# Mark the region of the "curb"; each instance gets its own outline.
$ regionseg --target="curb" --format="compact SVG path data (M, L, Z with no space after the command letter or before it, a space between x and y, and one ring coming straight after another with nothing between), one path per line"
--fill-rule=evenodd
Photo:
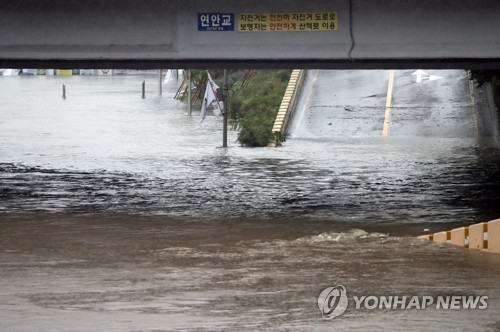
M283 134L285 133L288 125L289 120L295 109L296 104L301 91L303 82L305 77L305 70L294 69L296 70L293 70L287 87L274 123L272 131L273 133L277 132ZM275 147L279 144L275 141L269 143L267 147Z

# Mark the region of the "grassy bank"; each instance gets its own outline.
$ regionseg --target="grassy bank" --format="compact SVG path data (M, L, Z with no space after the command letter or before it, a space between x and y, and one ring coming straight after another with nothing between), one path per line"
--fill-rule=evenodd
M239 130L238 141L241 145L251 147L258 147L265 146L272 141L275 140L279 142L283 141L283 137L272 132L273 125L291 75L292 70L259 70L251 71L235 70L229 72L229 116L233 130ZM202 98L206 85L206 70L192 70L192 79L193 85L200 89ZM210 70L211 76L221 88L223 87L222 76L222 70Z
M230 112L233 128L239 129L238 140L243 146L256 147L265 146L274 139L282 140L282 137L276 137L276 134L271 131L280 105L290 78L291 70L261 70L256 72L254 77L248 81L248 85L244 86L243 80L233 86L232 92L229 104L230 108Z

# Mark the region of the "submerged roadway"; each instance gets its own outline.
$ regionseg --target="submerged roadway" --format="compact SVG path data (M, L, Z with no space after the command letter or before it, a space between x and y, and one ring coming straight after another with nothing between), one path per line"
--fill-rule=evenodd
M384 136L409 137L473 137L478 135L477 111L473 101L467 72L462 70L398 70L394 71L380 70L371 70L319 71L308 71L302 95L289 130L293 137L314 137L318 138L341 137L380 137Z

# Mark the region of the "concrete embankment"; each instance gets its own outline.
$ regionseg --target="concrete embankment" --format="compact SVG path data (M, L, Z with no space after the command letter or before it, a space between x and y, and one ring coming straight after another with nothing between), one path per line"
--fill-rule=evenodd
M469 84L472 102L474 109L474 113L473 115L477 124L476 135L482 141L489 139L498 144L499 116L498 112L499 110L495 102L494 92L491 83L486 83L483 87L478 87L471 78Z
M285 135L288 124L296 107L297 101L300 95L301 90L305 75L305 70L295 69L292 73L286 90L274 123L272 131ZM274 141L267 146L272 147L277 146L278 142Z
M477 249L493 253L500 253L500 219L487 222L483 222L465 227L456 228L449 231L444 231L432 234L418 236L418 238L430 240L437 243L447 243L473 249Z

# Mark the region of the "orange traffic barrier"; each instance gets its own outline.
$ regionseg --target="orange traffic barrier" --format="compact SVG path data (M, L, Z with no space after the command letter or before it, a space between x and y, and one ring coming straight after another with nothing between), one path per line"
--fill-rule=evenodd
M488 223L484 222L480 223L469 226L469 248L474 249L487 249L488 247L487 236L484 235L487 234L488 230Z
M500 253L500 219L498 219L488 222L488 250L489 252Z
M496 219L488 222L483 222L466 227L462 227L446 231L418 236L419 239L424 239L439 243L447 243L472 249L477 249L494 253L500 253L500 219Z
M433 241L439 243L447 243L450 239L451 235L449 231L442 231L444 232L435 233L433 237Z
M453 229L451 232L451 244L464 247L468 247L469 243L469 228L467 227L461 227L459 228Z

